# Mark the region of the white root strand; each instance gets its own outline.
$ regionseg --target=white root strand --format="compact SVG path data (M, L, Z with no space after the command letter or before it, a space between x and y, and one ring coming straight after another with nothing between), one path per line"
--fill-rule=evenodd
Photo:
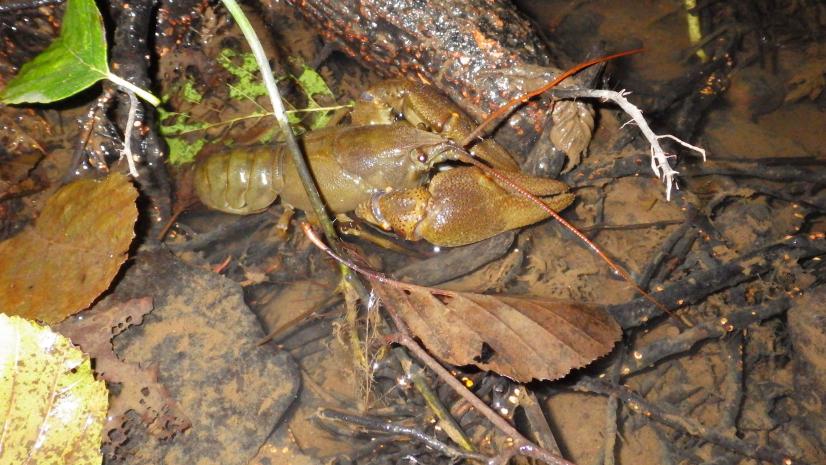
M672 135L658 135L653 132L643 116L641 110L634 105L625 98L629 93L624 90L620 91L592 89L566 89L567 92L574 91L578 97L595 98L612 101L631 117L632 121L636 124L650 145L651 159L651 167L654 172L666 185L666 199L670 200L672 188L675 187L674 178L678 173L669 165L668 156L660 144L658 139L667 138L673 140L683 146L699 152L705 161L706 155L705 150L685 142Z
M124 90L130 98L130 104L125 131L124 146L121 158L125 157L126 158L130 174L133 178L137 178L139 176L133 154L131 148L131 140L135 122L138 104L138 100L135 94L129 90Z

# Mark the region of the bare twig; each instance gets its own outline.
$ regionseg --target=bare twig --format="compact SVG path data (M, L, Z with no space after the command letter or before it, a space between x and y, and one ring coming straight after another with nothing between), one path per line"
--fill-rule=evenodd
M603 452L603 465L615 465L616 438L618 433L618 413L619 405L617 396L612 394L607 398ZM623 344L617 350L616 356L609 370L609 381L612 383L618 383L620 375L620 367L622 366L626 350Z
M393 349L394 354L398 359L406 375L423 397L428 406L434 413L438 419L440 425L447 435L463 449L469 452L473 452L474 450L472 443L460 426L440 400L436 393L431 390L424 375L423 371L419 365L415 364L408 354L401 348L398 347Z
M630 116L632 121L636 124L650 145L651 168L654 172L666 185L666 198L670 201L672 188L674 184L674 177L679 173L670 166L667 155L658 140L665 138L671 139L684 146L701 154L705 160L706 155L703 149L687 143L671 135L658 135L653 132L639 109L625 98L629 92L623 91L588 89L565 89L565 93L572 93L574 97L598 98L611 101L618 105L622 110Z
M693 273L653 294L654 298L671 310L695 303L716 292L759 277L764 273L776 267L776 260L792 261L826 253L826 241L814 235L801 234L787 237L779 242L757 248L713 269ZM626 303L612 306L606 310L626 329L640 325L662 314L660 308L653 305L646 299L638 298Z
M725 399L724 404L720 407L721 417L719 431L735 435L737 431L737 420L740 414L744 396L743 375L743 349L745 330L732 331L731 336L721 341L722 353L727 370L727 375L722 393Z
M791 300L787 298L781 298L764 304L740 309L724 317L697 324L692 328L674 337L670 337L656 341L644 347L634 351L632 357L627 357L623 364L622 375L627 376L653 366L663 359L688 351L698 343L705 340L723 337L735 331L740 331L755 323L780 314L788 309L791 304Z
M694 232L689 230L692 226L691 221L684 221L679 228L675 229L661 245L659 251L650 264L647 265L639 280L640 286L646 289L650 289L650 285L654 277L658 272L662 264L667 258L671 256L672 251L678 242L682 241L687 234L691 234L693 237Z
M623 386L613 385L591 378L584 378L572 386L574 390L605 395L615 395L632 411L658 422L711 443L719 445L744 456L773 463L777 465L807 464L803 460L793 457L784 451L749 443L736 437L725 435L715 430L709 429L696 420L653 404L635 392Z
M558 455L561 455L561 451L550 427L540 404L534 392L523 385L522 389L524 392L523 397L520 402L520 406L523 408L527 422L533 432L534 440L538 445Z
M484 463L489 461L489 457L482 454L466 451L447 444L425 433L419 429L388 421L384 419L371 417L353 415L328 409L321 409L316 413L316 417L322 420L344 422L374 431L410 437L423 443L442 454L447 456L454 460L463 459L477 460Z

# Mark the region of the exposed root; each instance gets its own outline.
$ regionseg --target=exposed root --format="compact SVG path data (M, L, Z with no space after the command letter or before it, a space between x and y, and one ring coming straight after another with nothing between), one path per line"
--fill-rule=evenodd
M630 93L624 90L620 91L589 89L566 89L564 94L571 94L576 97L597 98L614 102L626 113L630 116L632 120L638 127L650 145L651 167L654 172L666 185L666 196L667 200L671 199L672 188L677 188L673 178L679 173L670 166L668 156L658 141L664 138L670 139L688 148L700 153L705 161L706 155L705 149L689 144L670 134L658 135L653 132L643 116L641 110L625 98Z

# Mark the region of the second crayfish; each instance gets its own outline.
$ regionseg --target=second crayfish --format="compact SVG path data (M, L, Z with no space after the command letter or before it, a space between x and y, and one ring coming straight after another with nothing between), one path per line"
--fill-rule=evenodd
M332 127L309 132L299 139L324 201L333 213L356 212L357 217L409 240L424 239L437 246L459 246L479 241L508 230L528 225L547 218L548 214L523 195L512 191L474 166L457 166L431 173L438 164L457 159L463 151L455 145L473 130L476 123L447 97L432 87L404 80L383 81L366 91L356 103L351 126ZM294 165L284 146L261 146L250 148L238 148L201 158L196 162L194 182L198 197L207 207L235 214L247 214L263 211L280 196L283 204L307 211L310 206ZM469 148L471 153L545 201L555 212L564 209L574 200L566 184L556 180L529 176L520 172L516 163L502 146L489 138Z

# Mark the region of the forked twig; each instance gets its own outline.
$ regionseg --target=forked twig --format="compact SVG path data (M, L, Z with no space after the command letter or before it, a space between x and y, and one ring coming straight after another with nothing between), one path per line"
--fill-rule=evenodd
M431 448L455 460L465 459L488 462L488 457L482 454L463 450L447 444L425 433L419 429L396 423L389 422L384 419L354 415L329 409L319 409L315 415L320 419L325 420L338 421L358 426L370 430L410 437L424 443Z
M574 92L580 97L598 98L612 101L630 116L650 145L652 171L666 184L666 197L670 202L672 187L675 187L674 178L678 173L669 165L668 156L660 144L659 139L670 139L683 146L701 154L705 161L706 153L704 149L687 143L670 134L658 135L653 132L639 109L625 98L630 93L626 91L620 91L589 89L579 89Z
M683 416L651 403L637 393L626 387L607 383L591 378L584 378L572 386L574 390L605 395L614 395L622 401L632 411L675 429L699 438L707 442L717 444L744 456L772 463L776 465L806 465L805 461L792 457L784 451L764 446L759 446L730 435L724 434L718 430L706 427L698 421L692 418Z

